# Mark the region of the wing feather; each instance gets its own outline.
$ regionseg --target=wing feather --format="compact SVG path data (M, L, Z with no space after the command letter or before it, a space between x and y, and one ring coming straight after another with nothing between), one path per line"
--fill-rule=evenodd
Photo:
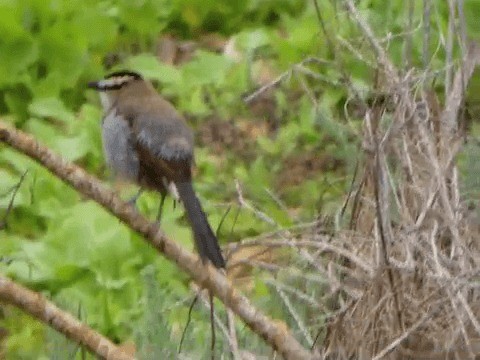
M137 118L134 123L133 128L138 142L155 156L168 161L191 161L193 156L193 134L183 121L178 121L178 119L170 119L153 115L154 114L147 114Z

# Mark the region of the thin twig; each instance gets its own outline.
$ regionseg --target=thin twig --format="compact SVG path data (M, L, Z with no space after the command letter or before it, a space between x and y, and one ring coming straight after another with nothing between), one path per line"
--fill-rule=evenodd
M274 88L287 79L291 77L292 73L292 69L289 69L289 70L283 73L277 77L277 78L261 87L249 95L245 97L244 97L243 101L248 104L258 97L260 95L270 89Z
M457 5L457 11L458 15L457 15L459 26L459 33L460 43L462 54L462 55L466 52L467 42L467 37L466 20L464 10L464 0L458 0L456 1Z
M412 65L412 45L413 41L412 37L413 33L413 24L415 5L415 0L409 0L405 2L407 7L406 16L406 34L404 44L403 61L405 65L405 70L408 70Z
M191 321L191 317L194 305L195 305L198 299L198 294L196 294L189 307L186 324L185 325L183 330L182 333L178 347L177 353L180 354L181 352L182 346L185 339L187 330Z
M211 355L214 356L214 349L212 347L215 343L215 330L212 330L212 326L214 327L215 325L220 329L228 343L233 353L234 346L231 339L227 328L221 320L216 312L212 306L212 301L213 299L209 294L208 299L205 295L197 285L192 283L190 287L196 294L201 303L205 308L208 312L210 319L210 323L212 334L211 342Z
M452 78L452 74L453 68L452 66L453 62L453 47L455 32L455 11L454 0L447 0L449 12L448 15L448 22L446 43L445 50L445 61L446 65L445 80L445 98L450 94L450 90Z
M249 210L253 213L260 219L266 222L271 225L278 226L276 222L271 218L267 215L261 211L257 209L247 201L245 199L239 182L236 178L235 183L235 185L238 197L238 200L241 206Z
M380 43L376 38L369 24L365 20L359 13L353 1L354 0L344 0L348 11L360 28L373 49L377 57L379 64L381 64L386 73L388 80L394 83L398 83L398 76L397 71L394 66L389 59L385 50L380 44Z
M423 37L422 58L423 68L426 69L430 61L430 36L431 30L430 32L431 27L430 23L431 13L431 0L423 0L423 15L422 19L423 25Z
M8 193L13 192L3 218L0 222L0 230L6 229L7 227L7 223L8 217L10 213L13 208L13 204L18 191L25 178L25 177L28 172L28 170L26 170L21 176L18 182Z
M271 89L276 87L286 80L291 78L291 77L296 71L300 70L306 74L313 77L320 78L324 81L331 83L335 83L329 79L313 72L310 72L303 66L310 63L326 64L327 62L317 58L312 57L308 57L300 62L291 66L288 70L284 72L272 81L262 86L249 95L243 98L243 100L247 105L253 101L262 94L267 91Z
M442 115L441 123L445 125L446 132L455 130L458 126L457 122L457 118L459 110L464 101L466 89L475 69L475 67L480 65L480 46L472 41L469 46L465 55L464 56L462 65L455 75L451 89L446 95L446 105Z
M228 335L229 340L230 338L230 343L232 355L234 360L241 360L241 357L238 345L238 341L237 336L235 325L235 320L233 312L229 309L227 308L227 313Z
M215 315L214 308L214 298L212 292L207 292L209 293L210 317L211 337L211 344L210 348L211 354L211 359L214 360L215 358L215 353L216 335L215 328L214 313Z
M432 308L427 312L416 322L410 327L403 332L402 335L397 338L388 345L372 358L372 360L378 360L384 357L403 342L407 338L416 330L430 318L435 315L435 314L439 309L441 305L438 304Z
M330 35L327 29L318 4L317 0L312 0L314 5L316 16L318 20L319 24L320 27L324 35L331 53L332 53L333 57L336 58L336 49L334 45Z
M283 302L286 308L294 320L298 327L300 331L309 345L310 348L313 344L313 340L307 328L294 307L288 297L281 288L277 286L278 284L274 282L271 282L278 294L280 298Z

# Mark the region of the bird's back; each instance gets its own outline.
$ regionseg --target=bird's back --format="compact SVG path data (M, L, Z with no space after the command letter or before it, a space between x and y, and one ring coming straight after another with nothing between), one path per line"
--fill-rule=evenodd
M127 88L119 97L118 104L118 111L126 116L131 123L132 130L137 137L137 140L144 145L157 156L170 160L185 160L193 158L193 133L186 123L184 118L176 111L172 104L157 94L153 87L142 84L134 85ZM140 116L136 110L140 107L142 111ZM137 96L130 96L132 92Z

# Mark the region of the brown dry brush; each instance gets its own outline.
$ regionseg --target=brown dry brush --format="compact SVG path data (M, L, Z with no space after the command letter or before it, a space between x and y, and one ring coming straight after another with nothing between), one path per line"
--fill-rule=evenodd
M353 233L333 236L329 243L346 250L362 260L362 265L342 256L329 257L327 261L344 262L345 269L335 272L337 282L344 286L341 312L330 320L325 345L325 353L339 358L406 358L443 358L457 355L461 358L480 352L474 338L480 335L479 321L476 316L480 304L475 282L478 275L479 248L475 240L479 234L470 212L459 195L459 178L455 161L463 141L462 136L442 119L449 105L439 112L433 110L439 103L429 101L432 93L425 89L422 83L413 85L409 79L402 78L399 82L385 83L384 91L392 103L370 107L365 113L363 147L365 154L364 171L355 193L351 224Z
M480 249L478 243L479 230L474 217L459 194L459 175L455 160L465 142L458 114L463 103L466 87L476 65L480 63L480 47L466 43L466 37L450 26L446 44L445 101L441 103L431 84L432 70L411 68L404 70L395 68L387 52L351 1L345 1L346 9L370 45L366 58L376 58L377 83L375 91L383 96L366 107L363 120L362 148L364 153L363 172L352 194L350 231L337 233L328 238L315 237L344 252L329 250L316 259L323 265L331 279L330 291L338 295L337 312L332 313L321 347L323 355L330 358L378 359L383 358L473 358L480 353L480 293L476 284L479 273ZM455 64L452 57L453 45L450 39L459 39L458 45L463 56ZM451 0L451 23L460 20L455 9L462 3ZM406 49L411 49L411 37L405 36Z
M250 248L252 261L240 256L239 263L262 268L278 276L269 277L266 272L260 274L273 289L291 316L289 324L299 338L321 358L336 359L419 359L474 358L480 354L480 293L476 282L480 275L479 220L460 195L460 182L456 159L464 144L463 127L459 120L465 92L476 65L480 64L480 46L467 42L462 18L463 0L449 0L450 20L445 44L444 99L440 99L430 80L437 75L429 66L430 21L425 21L422 29L424 38L423 69L411 68L413 22L406 21L404 61L408 69L398 69L391 60L384 41L380 41L351 0L344 0L345 11L356 25L368 49L358 49L344 39L332 39L328 42L336 54L337 64L342 65L338 47L343 46L361 61L367 60L377 73L373 94L381 94L363 106L362 161L342 213L351 216L347 226L326 231L322 222L264 235L260 238L229 246L230 276L235 266L235 257L240 249ZM301 347L282 323L276 323L256 312L247 300L232 289L223 277L212 270L200 278L196 259L173 244L147 222L134 214L111 193L99 188L94 180L73 166L67 165L34 142L7 128L1 128L2 139L41 162L64 180L98 201L149 239L158 250L176 262L201 285L210 289L287 358L310 358L311 354ZM293 266L289 252L281 252L281 259L269 260L268 249L289 246L298 260ZM248 204L238 188L240 204L264 219L268 217ZM424 0L422 18L428 20L435 2ZM409 0L406 4L408 16L412 15L415 1ZM356 97L355 91L346 77L342 83ZM304 64L298 64L293 70L300 71ZM455 52L462 54L455 60Z
M429 19L433 4L428 0L422 1L424 25L420 28L424 39L423 68L412 67L411 55L413 26L411 20L406 22L404 61L407 69L399 69L390 58L384 42L379 40L352 1L344 0L345 9L369 49L355 50L359 61L370 58L368 65L374 68L377 80L371 93L380 95L364 104L361 149L363 154L357 178L353 183L345 213L350 215L349 224L332 232L320 224L297 230L283 231L232 246L232 252L245 247L259 247L259 253L266 247L290 247L297 250L300 260L294 265L286 263L276 269L263 264L253 254L252 264L266 268L277 275L288 267L289 278L304 278L304 286L288 287L274 279L270 281L284 292L284 304L292 316L292 325L308 345L315 349L319 357L331 359L462 359L480 357L480 292L477 285L480 273L479 216L466 205L469 200L460 196L460 177L456 162L465 142L465 128L460 115L469 81L476 66L480 64L480 46L467 40L463 18L463 1L449 0L450 18L445 45L445 69L429 69L430 28ZM444 99L436 92L432 81L439 73L444 76ZM406 1L407 16L412 16L414 1ZM456 60L454 53L462 54ZM341 64L339 53L336 60Z
M352 2L346 0L347 10L358 25L378 60L379 77L383 79L377 86L382 94L382 101L375 102L365 110L362 148L364 152L363 174L354 195L351 217L352 232L332 237L329 243L347 251L361 262L339 255L322 259L330 266L339 268L333 273L341 293L338 313L331 317L322 352L331 358L403 358L473 358L480 353L480 292L477 288L480 255L478 220L460 196L459 175L456 160L464 142L459 112L464 100L466 87L476 65L480 64L480 46L459 41L463 56L457 61L455 75L450 75L453 64L451 56L452 44L447 44L446 94L442 105L428 80L431 76L430 70L411 68L407 71L400 71L395 67L367 24L362 20ZM449 28L449 38L458 36L453 28ZM451 11L452 22L458 17ZM452 10L457 4L452 0Z

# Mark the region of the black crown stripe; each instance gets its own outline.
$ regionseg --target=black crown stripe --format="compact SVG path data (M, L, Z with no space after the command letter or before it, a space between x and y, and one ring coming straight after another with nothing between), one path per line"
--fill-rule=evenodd
M125 70L121 70L123 71L119 71L111 73L105 76L105 79L107 79L115 77L130 76L137 80L142 79L142 77L139 73L131 71Z
M105 76L105 80L99 81L90 82L87 86L94 89L99 90L97 91L117 90L121 88L126 84L133 80L139 80L143 79L141 75L135 72L131 71L118 71L109 74ZM115 78L126 78L122 81L115 81ZM110 78L113 81L109 82Z

